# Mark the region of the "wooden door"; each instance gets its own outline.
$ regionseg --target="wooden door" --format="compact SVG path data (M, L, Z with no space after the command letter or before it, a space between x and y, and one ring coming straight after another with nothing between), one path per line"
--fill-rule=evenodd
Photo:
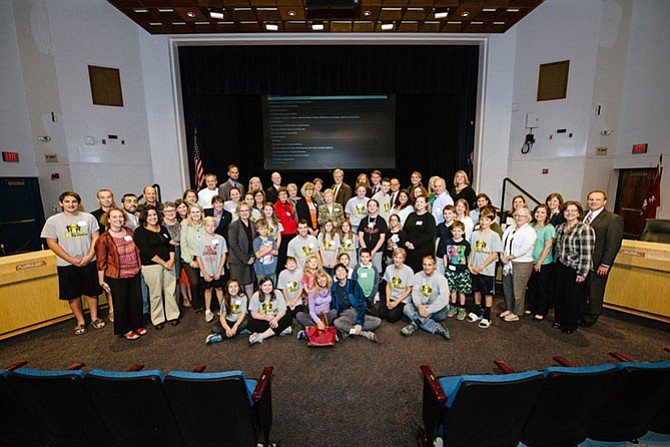
M624 221L624 233L627 238L637 238L642 229L638 224L638 219L643 202L647 195L657 169L625 169L620 171L619 182L616 201L615 212L623 217Z

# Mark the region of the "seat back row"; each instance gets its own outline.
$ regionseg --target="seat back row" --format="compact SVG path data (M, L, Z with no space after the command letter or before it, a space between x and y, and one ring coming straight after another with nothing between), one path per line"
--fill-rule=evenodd
M116 372L93 370L86 374L80 370L48 371L21 368L0 372L0 446L124 446L128 447L158 445L169 447L222 446L242 446L255 447L261 438L268 446L272 420L271 387L272 367L265 367L259 379L246 379L242 371L207 373L171 372L165 376L158 370L127 372Z
M422 366L424 388L423 417L425 433L419 440L421 445L432 446L436 436L441 436L445 446L515 446L520 442L529 447L549 447L574 446L589 438L600 441L628 441L641 437L651 428L663 430L670 422L661 420L667 417L667 408L670 403L670 362L640 363L623 362L585 367L550 367L543 371L531 371L498 375L484 375L456 376L437 378L427 366Z

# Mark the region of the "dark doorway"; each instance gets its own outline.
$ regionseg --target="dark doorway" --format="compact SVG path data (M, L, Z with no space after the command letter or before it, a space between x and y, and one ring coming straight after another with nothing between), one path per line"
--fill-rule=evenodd
M615 212L623 217L624 221L624 234L626 238L637 239L642 229L638 223L638 218L640 214L643 202L648 192L657 170L655 167L651 169L626 169L620 170L619 177L619 186L617 192Z

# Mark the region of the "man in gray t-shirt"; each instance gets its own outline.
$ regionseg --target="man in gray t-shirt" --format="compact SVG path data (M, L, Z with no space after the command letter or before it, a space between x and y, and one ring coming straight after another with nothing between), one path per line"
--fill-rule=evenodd
M98 330L106 325L98 316L98 306L97 297L102 291L98 281L98 276L95 260L95 243L99 235L99 226L96 218L91 214L79 211L81 199L78 193L69 191L62 194L59 198L59 203L64 211L48 218L42 230L41 237L45 239L48 246L57 256L57 269L59 281L59 299L68 301L77 321L75 329L75 335L84 335L87 330L81 300L82 295L86 296L90 313L92 326Z
M297 236L292 239L287 248L287 256L290 256L296 259L299 268L303 269L307 259L312 256L318 256L318 250L319 246L318 241L314 236L308 234L308 225L306 221L302 220L298 224L297 229L298 233Z
M435 271L436 260L432 255L425 255L422 260L423 270L415 275L413 282L412 295L412 302L407 304L402 311L408 317L411 323L403 328L400 333L405 336L411 336L419 327L429 333L439 335L448 340L450 339L449 331L441 322L446 319L448 310L448 302L450 294L446 278Z

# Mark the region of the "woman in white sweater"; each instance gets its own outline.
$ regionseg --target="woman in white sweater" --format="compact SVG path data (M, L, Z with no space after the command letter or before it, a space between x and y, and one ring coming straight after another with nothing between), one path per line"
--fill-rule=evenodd
M525 207L520 207L514 211L514 225L509 225L504 232L502 240L504 249L501 255L501 261L503 265L503 289L507 310L498 315L506 322L519 321L519 316L524 314L525 306L525 298L527 285L533 268L533 250L537 235L530 223L531 219L530 211Z

